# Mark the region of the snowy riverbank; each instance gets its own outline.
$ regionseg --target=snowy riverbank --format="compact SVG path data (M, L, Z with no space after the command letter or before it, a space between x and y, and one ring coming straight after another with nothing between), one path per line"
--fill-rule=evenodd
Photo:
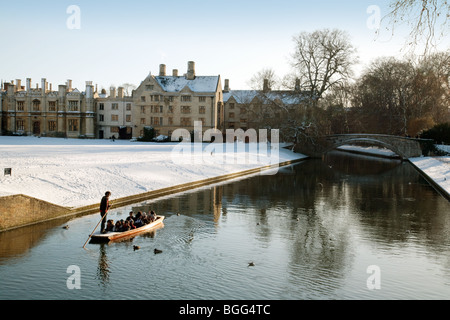
M84 140L26 137L8 137L0 136L0 196L22 194L67 207L80 207L98 203L106 190L112 191L112 198L121 198L163 188L252 169L282 162L306 158L300 154L296 154L286 149L272 150L264 145L260 150L246 144L247 150L242 150L235 145L229 153L219 148L212 149L210 144L202 144L203 150L193 150L192 154L186 149L181 152L173 152L181 145L177 143L146 143L125 141L95 140ZM4 168L12 168L12 175L4 175Z
M448 197L450 198L450 157L449 156L445 157L428 157L412 158L408 160L414 165L421 171L430 179L442 189L442 191L446 192Z
M269 150L255 150L247 144L246 151L235 148L231 153L218 149L214 150L208 149L212 145L206 144L202 145L203 149L193 155L173 153L174 148L180 145L176 143L164 144L101 140L81 140L27 137L0 137L0 196L22 194L67 207L80 207L97 203L106 190L110 190L115 198L120 198L187 183L261 167L271 164L301 159L306 157L281 148L274 158L264 157L266 153L271 155ZM450 157L423 157L411 159L410 161L450 194ZM4 168L12 168L12 175L4 175ZM372 150L373 152L387 154L387 150Z

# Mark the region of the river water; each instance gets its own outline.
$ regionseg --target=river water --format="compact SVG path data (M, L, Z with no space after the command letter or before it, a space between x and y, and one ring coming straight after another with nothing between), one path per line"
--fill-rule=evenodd
M93 215L58 221L20 229L0 234L0 299L32 299L57 300L80 299L233 300L373 299L448 299L450 295L450 203L436 192L414 169L409 163L358 156L349 156L333 151L321 160L308 160L296 165L280 169L277 175L262 175L230 182L123 208L114 208L108 216L109 220L125 219L130 211L151 210L166 216L164 227L131 240L104 245L92 244L82 247L101 216ZM163 251L155 255L155 248Z

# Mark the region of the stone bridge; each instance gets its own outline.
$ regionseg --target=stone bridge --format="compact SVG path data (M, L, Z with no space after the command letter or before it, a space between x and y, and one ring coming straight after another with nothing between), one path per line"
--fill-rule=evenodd
M418 139L396 136L377 134L340 134L336 135L332 135L308 139L307 141L297 144L296 151L311 157L320 157L327 152L344 145L351 145L360 144L376 146L389 149L398 155L401 159L406 159L423 155L427 155L431 149L433 142L432 140Z

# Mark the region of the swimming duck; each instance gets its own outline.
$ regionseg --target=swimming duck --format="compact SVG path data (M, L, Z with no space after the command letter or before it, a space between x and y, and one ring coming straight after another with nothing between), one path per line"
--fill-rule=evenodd
M134 252L135 251L140 249L140 246L134 245L133 248Z
M156 249L155 247L154 252L156 254L162 253L162 250Z

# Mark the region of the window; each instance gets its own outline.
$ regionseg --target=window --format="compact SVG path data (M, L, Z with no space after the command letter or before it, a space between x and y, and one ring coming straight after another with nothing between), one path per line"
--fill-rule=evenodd
M56 131L56 121L48 121L48 130L54 132L52 131Z
M126 106L126 110L129 111L131 110L131 103L127 103Z
M114 122L118 122L119 120L119 116L117 115L111 115L111 121Z
M68 121L69 127L69 131L75 132L73 131L78 131L78 120L76 119L69 119Z
M25 130L24 121L25 120L17 120L16 125L16 130L20 131L24 131Z
M141 114L145 114L145 106L141 106Z
M146 85L146 90L149 91L153 90L154 89L154 85Z
M141 96L141 102L146 102L146 100L145 96Z
M32 110L35 111L40 111L40 101L38 100L34 100L32 104Z
M145 118L141 118L140 120L140 124L145 125L146 123L146 119Z
M246 114L247 113L247 109L243 107L240 108L240 113L242 114Z
M199 97L199 102L206 102L206 97Z
M112 110L118 110L119 109L118 104L119 103L112 103Z
M187 114L191 113L191 107L189 106L182 106L181 109L181 113L183 114Z
M164 97L159 95L152 95L154 96L150 96L150 101L156 101L154 102L164 101Z
M131 122L131 115L126 115L126 122Z
M99 121L102 122L104 121L104 116L105 115L101 114L99 116Z
M173 113L174 111L174 110L173 106L169 106L168 109L168 113Z
M24 103L25 105L24 101L17 101L17 110L20 111L24 111Z
M206 107L204 106L200 106L199 109L199 114L205 114L206 112Z
M169 117L168 119L168 123L169 125L173 125L173 117Z
M174 96L169 96L168 99L169 102L173 102L174 100Z
M180 125L183 126L191 126L191 118L186 118L182 117L181 119L180 117Z
M235 113L234 112L230 112L229 114L229 118L234 118L235 117Z
M119 127L111 127L110 130L111 133L119 133Z
M69 101L68 110L69 111L78 111L78 101Z
M202 122L202 126L205 126L206 124L206 119L204 118L200 118L197 120Z
M100 103L99 106L99 110L104 110L104 103Z
M154 113L163 113L163 106L151 106L151 112Z
M191 102L191 96L187 96L187 95L185 96L181 96L181 101L184 102Z
M56 101L50 101L49 104L49 111L56 111Z
M229 106L230 109L234 109L235 105L234 103L230 103Z

